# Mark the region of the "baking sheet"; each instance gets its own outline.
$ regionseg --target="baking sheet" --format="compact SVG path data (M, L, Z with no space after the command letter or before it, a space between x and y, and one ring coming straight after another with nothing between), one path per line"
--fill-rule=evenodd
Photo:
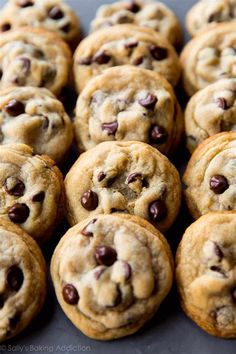
M49 289L47 299L43 311L38 317L23 333L6 343L0 345L0 353L7 353L11 352L18 353L80 353L103 354L144 354L148 353L163 354L236 354L236 342L232 340L224 340L212 337L204 332L186 317L180 308L177 297L176 291L174 287L156 315L145 327L137 333L129 337L111 342L101 342L92 340L88 338L75 328L73 324L67 319L57 302L51 283L49 278ZM87 34L90 22L93 18L97 9L101 4L114 2L111 0L69 0L67 1L80 16L83 33ZM179 217L167 237L171 245L174 253L183 232L191 220L185 208L183 206ZM162 0L174 10L183 24L186 12L192 5L196 1L190 0ZM46 245L43 250L49 265L51 255L59 239L64 233L68 226L64 224L59 227L50 244ZM172 160L177 166L180 171L183 171L188 155L183 147ZM183 103L183 94L181 90L177 89L177 93ZM0 0L0 7L7 1ZM185 32L185 39L189 38Z

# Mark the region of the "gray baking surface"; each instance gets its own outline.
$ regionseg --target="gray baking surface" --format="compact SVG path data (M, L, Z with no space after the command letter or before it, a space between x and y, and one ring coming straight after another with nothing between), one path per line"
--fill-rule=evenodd
M154 317L144 328L134 335L119 340L108 342L101 342L92 340L83 335L66 317L57 303L50 280L49 281L49 290L45 306L39 317L29 326L27 330L15 338L0 346L0 353L7 353L11 352L20 353L80 353L103 354L144 354L148 353L163 354L236 354L236 342L232 340L224 340L213 337L205 333L185 316L180 307L175 289L173 290ZM70 0L68 2L80 16L82 26L84 35L88 32L89 24L100 4L114 2L110 0ZM189 216L184 207L182 207L179 218L168 235L168 239L170 242L174 252L183 232L190 220ZM162 0L172 8L183 23L186 12L192 5L196 1L190 0ZM67 226L65 225L59 227L53 241L43 249L49 264L52 252L59 239L63 234ZM179 167L183 166L186 156L183 149L175 158L174 163ZM0 5L3 5L6 1L0 0Z

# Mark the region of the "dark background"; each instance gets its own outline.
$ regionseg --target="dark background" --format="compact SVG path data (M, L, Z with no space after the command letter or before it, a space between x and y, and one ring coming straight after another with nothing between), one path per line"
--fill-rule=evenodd
M51 283L49 278L49 290L45 306L42 312L25 331L15 338L0 346L0 353L7 353L11 352L20 353L80 353L103 354L144 354L148 353L163 354L236 354L236 342L232 340L224 340L213 337L205 333L186 317L180 309L175 288L171 292L153 319L139 332L129 337L111 342L100 342L89 339L80 332L74 326L66 317L57 303ZM87 34L90 22L93 18L99 5L114 2L110 0L68 0L68 2L80 16L83 33ZM191 220L183 205L179 217L167 236L174 253L185 229ZM187 11L195 1L191 0L162 0L174 10L184 26L184 18ZM43 251L49 265L53 250L68 226L65 224L59 225L51 243L44 247ZM182 145L172 160L179 170L183 171L188 155ZM184 95L180 88L176 89L180 102L184 102ZM1 7L6 1L0 0ZM74 152L70 160L76 158ZM185 41L188 38L185 32ZM66 171L65 165L62 170ZM70 102L70 107L74 104Z

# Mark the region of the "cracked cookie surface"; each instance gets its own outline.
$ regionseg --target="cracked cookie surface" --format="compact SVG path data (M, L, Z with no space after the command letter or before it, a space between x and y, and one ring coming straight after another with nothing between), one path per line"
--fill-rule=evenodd
M188 11L186 18L186 25L189 32L192 36L199 34L202 30L207 30L213 27L217 24L223 22L231 22L236 20L236 0L203 0L198 2Z
M75 13L64 1L58 0L9 0L5 6L0 10L0 32L4 32L26 26L43 28L49 31L55 32L67 42L71 45L75 45L78 41L80 36L80 27L79 20Z
M91 31L95 31L102 28L109 27L120 24L134 24L139 26L151 28L165 36L175 47L179 47L182 41L182 33L180 24L174 12L163 3L149 0L138 0L134 1L121 1L110 4L102 5L97 11L95 19L91 22Z
M68 219L71 225L73 225L90 216L95 216L98 214L107 214L119 212L137 215L142 217L150 221L161 231L166 231L171 225L177 215L179 209L181 196L179 175L177 171L167 158L154 148L146 144L139 142L104 142L82 154L69 171L65 179L65 184L67 200L66 210Z
M0 144L9 144L20 143L32 146L36 154L43 154L47 155L57 162L62 161L72 142L73 136L72 125L68 116L62 104L48 89L29 87L20 87L18 88L11 88L0 91Z
M183 122L181 110L172 88L165 79L158 74L151 71L130 66L123 66L108 69L102 74L90 80L86 87L82 92L78 99L75 114L74 124L76 140L80 151L84 151L89 149L104 141L109 141L134 140L149 143L165 154L173 152L178 145L183 131Z
M191 98L187 105L185 112L185 127L187 138L187 146L191 154L197 146L206 139L211 136L224 131L236 131L236 79L224 79L212 84L201 90L191 97Z
M179 246L176 258L176 280L180 295L182 306L187 315L203 329L213 335L225 338L236 338L236 243L235 239L236 219L236 212L215 212L203 216L194 223L187 229Z
M182 64L183 72L183 84L188 95L192 95L197 91L221 79L228 78L236 78L236 58L235 54L236 40L236 22L231 23L224 23L216 25L214 28L205 31L194 38L186 45L180 57L180 60Z
M74 74L77 90L81 91L92 77L102 73L107 68L129 64L155 71L164 76L172 85L176 85L180 76L180 64L177 54L175 50L166 38L151 29L132 25L116 25L108 30L105 28L91 34L80 43L74 55Z
M71 52L65 42L57 35L44 29L28 28L20 28L20 29L2 33L0 39L0 89L3 89L14 86L22 86L45 87L55 94L59 94L64 86L68 83L71 58Z
M152 317L171 288L173 267L171 251L164 237L151 225L143 219L134 216L117 214L115 215L97 215L95 219L90 218L68 230L66 234L59 243L54 253L51 264L51 273L58 300L65 313L76 326L89 337L102 340L109 340L126 336L136 332L146 321Z
M202 215L212 211L219 211L236 210L236 197L235 192L236 176L235 172L236 150L236 132L224 132L213 136L204 141L194 152L187 166L183 179L185 186L185 196L188 207L193 217L196 219Z
M4 341L14 336L23 330L40 311L43 305L46 293L46 268L43 256L39 248L33 239L29 236L19 227L0 217L0 282L0 342Z
M19 225L28 233L40 243L44 242L51 234L60 215L64 194L64 189L62 176L59 170L55 165L54 161L45 155L41 156L33 154L33 150L29 146L20 144L7 144L0 146L0 215L7 220Z

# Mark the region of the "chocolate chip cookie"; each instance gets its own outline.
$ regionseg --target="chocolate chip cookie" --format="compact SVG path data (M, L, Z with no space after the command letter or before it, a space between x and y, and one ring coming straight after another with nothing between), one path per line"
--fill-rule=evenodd
M47 88L55 94L59 94L62 88L68 83L71 60L71 54L69 48L63 40L58 35L43 29L25 28L21 28L17 30L2 33L0 37L0 89L3 89L14 86L24 86L43 87Z
M74 126L78 146L81 151L87 150L104 141L123 140L143 141L152 145L159 149L162 153L167 154L175 150L180 140L183 129L183 124L182 113L172 88L164 78L155 72L130 66L122 66L108 69L102 74L90 80L81 94L78 99L75 114Z
M151 28L165 36L175 47L179 47L182 41L182 32L180 24L174 12L163 3L150 0L146 1L140 0L131 0L127 1L121 1L110 4L102 5L98 10L95 18L91 24L91 31L95 31L102 28L109 27L120 24L134 24L139 26Z
M189 162L185 173L183 179L185 186L185 195L188 206L192 216L196 219L202 215L212 211L236 210L236 197L235 192L236 176L235 172L236 164L236 132L224 132L213 136L204 141L194 152Z
M0 12L0 32L4 32L21 27L26 26L43 28L49 31L55 32L72 46L79 42L78 41L80 36L80 26L78 17L72 9L62 0L9 0Z
M180 58L183 69L183 83L186 91L189 95L193 95L197 91L204 88L214 82L224 78L236 78L236 57L235 53L236 41L236 22L229 23L224 23L216 25L214 28L205 31L190 41L185 47Z
M17 88L11 88L0 91L0 127L1 131L0 138L0 144L19 143L23 143L32 146L36 154L45 154L52 158L56 162L62 161L72 142L73 137L72 126L71 122L62 105L51 92L44 88L22 87Z
M148 320L152 317L171 288L173 267L171 251L166 241L159 231L143 219L134 216L117 214L115 215L98 215L94 218L90 218L71 228L60 241L53 255L51 266L51 272L58 300L64 312L69 318L83 333L92 338L102 340L109 340L126 336L135 332Z
M236 212L214 212L203 216L194 223L187 229L179 246L176 259L177 264L176 273L176 280L180 295L182 306L187 315L203 329L209 333L216 336L226 338L236 338L236 332L236 242L235 238L236 222Z
M236 20L236 4L235 0L201 0L196 3L188 12L186 18L186 25L189 32L193 37L198 34L202 31L214 27L217 23L226 22L231 22Z
M160 231L166 231L172 224L178 212L181 198L179 174L175 168L164 155L149 145L139 142L104 142L82 154L68 173L65 180L67 203L66 211L69 222L73 225L90 216L96 217L97 214L124 213L138 215L152 222Z
M191 152L204 140L213 135L223 131L227 131L236 130L236 79L223 79L210 85L196 93L190 100L185 111L185 126L187 138L187 146L190 152Z
M108 29L102 29L93 33L82 41L79 45L74 55L74 74L77 90L81 91L92 77L102 73L106 69L111 67L129 64L146 69L153 70L164 76L172 85L176 85L179 79L180 73L180 64L175 50L166 38L151 29L132 25L118 25Z
M20 228L0 216L0 266L1 270L0 275L0 343L14 336L23 330L39 312L43 305L46 292L46 269L44 260L41 252L35 241Z
M55 225L59 219L64 195L63 183L62 176L59 170L51 159L45 155L42 156L34 155L32 150L29 146L20 144L7 144L0 146L0 215L7 220L19 225L28 233L40 243L44 242L51 234Z

